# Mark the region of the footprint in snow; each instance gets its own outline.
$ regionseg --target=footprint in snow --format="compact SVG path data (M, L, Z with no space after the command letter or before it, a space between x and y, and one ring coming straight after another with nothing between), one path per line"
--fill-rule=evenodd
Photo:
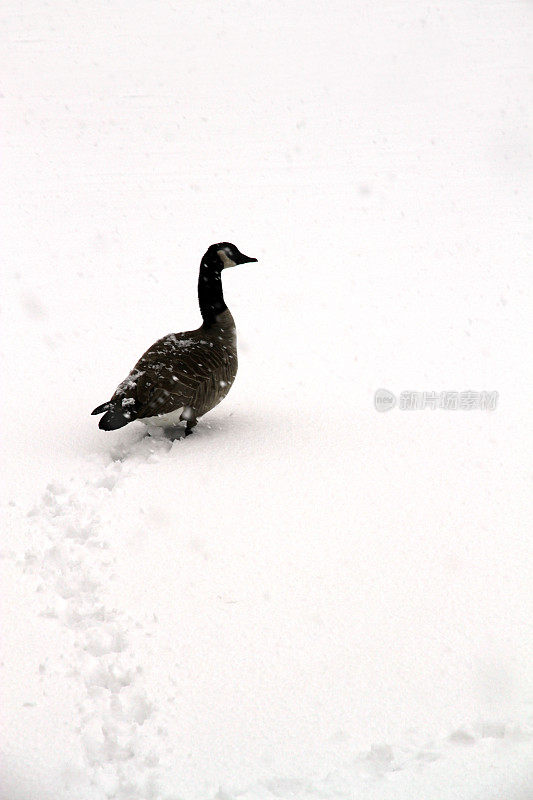
M63 626L71 638L71 650L65 652L65 678L77 682L80 694L78 734L81 748L94 785L109 796L126 799L157 797L157 766L160 759L153 746L158 740L158 709L149 698L127 633L133 622L116 609L106 606L105 588L110 579L111 563L106 554L112 546L99 518L109 494L141 464L165 454L172 446L172 442L144 437L109 453L105 463L90 463L91 476L84 480L71 479L66 487L63 483L49 483L41 499L27 515L31 528L32 545L19 563L22 570L33 573L40 581L38 588L43 604L40 616Z

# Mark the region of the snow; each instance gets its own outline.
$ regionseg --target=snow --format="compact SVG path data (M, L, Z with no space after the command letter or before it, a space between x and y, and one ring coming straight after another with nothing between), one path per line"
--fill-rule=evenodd
M310 3L210 2L8 3L2 13L3 204L4 336L2 554L2 800L281 800L334 797L370 800L526 800L533 795L530 552L528 344L529 215L527 97L527 4L519 2ZM229 396L185 438L171 442L136 423L113 433L100 432L90 411L105 400L147 347L165 333L197 327L196 281L200 258L211 243L228 240L260 260L224 274L224 295L237 323L240 369ZM374 410L374 392L498 391L495 410Z

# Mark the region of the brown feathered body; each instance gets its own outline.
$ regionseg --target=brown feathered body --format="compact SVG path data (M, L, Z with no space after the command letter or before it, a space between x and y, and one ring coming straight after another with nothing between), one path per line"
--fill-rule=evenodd
M163 427L176 425L184 411L192 417L199 418L216 406L228 393L235 379L238 366L235 322L227 307L208 328L202 326L196 330L168 335L157 341L144 353L126 379L120 383L111 399L111 405L126 412L131 409L132 417Z

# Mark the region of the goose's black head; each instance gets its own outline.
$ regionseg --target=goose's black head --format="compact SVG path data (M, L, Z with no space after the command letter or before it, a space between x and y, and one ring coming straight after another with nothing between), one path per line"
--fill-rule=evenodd
M233 267L237 265L252 262L257 262L257 259L243 254L239 250L234 244L227 242L221 242L210 246L206 252L202 260L202 264L216 271L221 271L226 268Z

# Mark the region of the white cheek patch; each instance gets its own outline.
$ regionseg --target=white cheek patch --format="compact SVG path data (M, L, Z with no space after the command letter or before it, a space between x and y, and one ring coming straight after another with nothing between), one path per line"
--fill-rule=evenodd
M237 265L236 264L233 260L229 258L225 251L221 249L217 251L217 254L220 258L225 268L235 267Z

